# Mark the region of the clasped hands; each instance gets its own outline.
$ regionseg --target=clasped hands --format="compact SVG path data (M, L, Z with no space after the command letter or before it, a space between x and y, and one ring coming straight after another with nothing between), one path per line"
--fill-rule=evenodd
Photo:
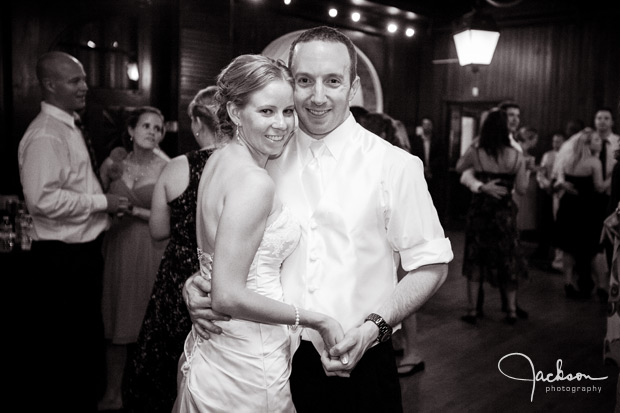
M122 218L126 213L131 213L133 206L129 201L128 197L121 196L114 194L105 194L107 201L107 205L106 212L111 214L115 214L118 218Z
M333 345L325 342L325 348L322 352L321 359L325 373L329 376L348 377L367 349L371 347L377 336L378 332L377 327L372 323L366 322L347 331L342 339ZM209 295L211 288L211 282L197 273L188 278L182 293L196 333L205 340L209 339L212 334L222 334L222 329L213 321L226 321L231 320L229 316L218 313L211 308L211 299Z

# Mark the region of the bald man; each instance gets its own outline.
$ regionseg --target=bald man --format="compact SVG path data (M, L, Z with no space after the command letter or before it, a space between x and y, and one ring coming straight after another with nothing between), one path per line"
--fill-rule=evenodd
M31 411L96 412L100 374L103 334L100 304L103 261L100 243L102 235L110 223L108 214L121 214L128 210L128 199L116 195L104 194L94 170L88 145L79 126L79 111L85 108L87 89L85 69L76 58L66 53L55 51L42 55L37 62L36 72L42 93L41 111L28 127L19 145L18 156L20 177L27 208L33 219L32 250L33 271L28 280L34 287L35 308L34 325L35 335L26 341L33 343L32 353L27 353L28 359L33 358L32 367L26 364L32 387L36 388L36 396L29 403L41 403L41 409L32 408Z

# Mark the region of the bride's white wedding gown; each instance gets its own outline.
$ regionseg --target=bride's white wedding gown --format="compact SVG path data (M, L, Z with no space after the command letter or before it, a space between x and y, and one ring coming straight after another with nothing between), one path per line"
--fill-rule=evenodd
M192 330L186 339L184 352L179 363L179 387L174 412L184 413L229 412L295 412L290 393L289 380L291 366L290 335L288 326L265 324L237 319L217 323L224 332L219 335L212 335L209 340L203 340ZM262 240L250 268L247 281L247 288L267 297L283 301L283 294L280 278L280 268L283 261L297 246L300 235L300 227L287 208L283 208L273 222L266 227ZM205 276L210 276L210 255L200 253L201 257L201 270Z

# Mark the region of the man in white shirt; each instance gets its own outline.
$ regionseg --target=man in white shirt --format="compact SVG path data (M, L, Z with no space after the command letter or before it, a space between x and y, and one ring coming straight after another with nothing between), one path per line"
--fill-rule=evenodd
M36 396L32 403L40 402L45 406L40 409L29 407L34 411L95 412L99 385L103 335L100 304L103 261L100 246L101 235L109 226L108 213L124 213L128 207L128 198L104 194L94 170L87 144L78 125L80 116L75 112L84 108L87 90L86 77L82 64L72 56L61 52L49 52L39 58L36 70L42 93L41 111L29 126L20 142L18 156L20 177L27 208L33 219L32 247L31 251L33 270L28 281L35 284L34 294L41 313L32 327L36 334L32 342L40 345L32 352L24 351L26 360L37 360L32 369L24 368L29 373L28 380L36 378Z
M278 195L302 222L302 235L299 246L284 263L281 277L287 300L304 303L306 308L332 315L341 323L346 333L345 338L329 350L330 357L320 357L322 342L310 331L302 331L301 342L294 356L291 380L291 388L297 411L402 411L399 380L390 335L404 318L418 310L439 288L447 276L447 264L453 257L450 242L445 236L426 186L421 161L361 127L350 113L349 106L360 84L356 71L356 51L350 39L333 28L320 27L306 31L290 46L289 65L295 79L295 106L300 123L300 130L279 158L269 162L266 168L276 183ZM200 277L192 276L185 285L185 297L197 330L204 337L220 331L207 320L217 319L206 308L211 304L204 296L210 287ZM306 166L314 156L319 157L320 171L318 179L322 192L316 200L304 183ZM409 273L398 283L396 272L399 264Z

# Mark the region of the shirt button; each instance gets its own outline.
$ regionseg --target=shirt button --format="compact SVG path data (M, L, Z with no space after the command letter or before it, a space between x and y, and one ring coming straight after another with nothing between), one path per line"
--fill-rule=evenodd
M319 226L318 225L314 219L310 221L310 228L314 230L315 229Z
M310 256L310 260L313 261L319 260L318 259L318 254L314 252L311 252Z
M309 292L312 293L316 292L318 289L319 288L315 285L311 285L310 287L309 285Z

